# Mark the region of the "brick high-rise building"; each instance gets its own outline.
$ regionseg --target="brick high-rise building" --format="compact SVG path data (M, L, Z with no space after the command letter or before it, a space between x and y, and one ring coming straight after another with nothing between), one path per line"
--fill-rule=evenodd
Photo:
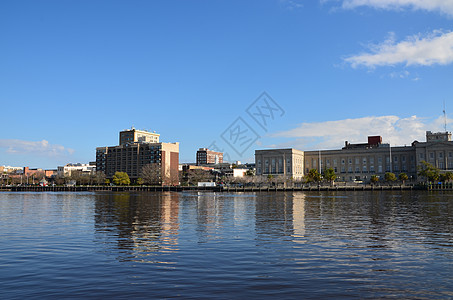
M142 167L152 164L160 167L161 179L160 181L162 185L179 185L179 143L150 142L145 138L140 140L140 136L136 135L137 131L133 128L132 130L120 132L120 145L108 147L100 147L96 148L96 170L103 172L109 180L114 176L115 172L126 172L129 176L131 180L135 180L141 177ZM138 133L146 137L159 137L159 134L141 131ZM126 140L126 138L134 138L131 140Z
M200 148L197 152L196 163L197 165L216 164L223 163L223 153L219 152L212 151L206 148Z

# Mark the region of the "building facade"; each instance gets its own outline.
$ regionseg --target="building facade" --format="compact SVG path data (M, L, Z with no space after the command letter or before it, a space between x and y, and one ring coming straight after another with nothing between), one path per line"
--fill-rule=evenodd
M335 172L339 181L359 181L368 182L374 174L382 179L387 171L397 174L406 173L410 179L416 180L419 166L425 161L439 168L442 172L453 171L453 143L451 139L451 133L447 132L434 133L426 131L426 142L415 141L409 146L400 146L392 147L388 144L382 143L382 136L370 136L367 143L353 144L346 142L342 149L334 150L299 151L303 158L303 164L295 165L296 169L302 165L302 173L291 174L288 159L285 166L284 159L290 154L282 155L290 149L255 150L256 175L266 175L271 174L291 176L299 179L311 169L315 169L322 174L325 169L332 168ZM286 168L287 173L283 172Z
M62 177L67 176L71 176L72 172L77 171L87 175L96 173L96 165L90 164L84 164L78 163L76 164L67 164L64 166L58 166L57 169L57 175Z
M304 175L304 152L302 151L291 148L287 149L280 149L258 150L255 151L255 157L256 175L274 175L291 177L295 179L301 179Z
M142 130L138 130L132 127L131 129L127 130L121 131L119 135L119 145L124 145L130 143L159 143L159 139L160 135L154 132L150 132Z
M201 165L214 164L218 164L223 163L223 153L219 152L212 151L206 148L200 148L197 152L196 160L196 164L199 166Z
M148 142L146 139L139 139L130 141L126 139L128 135L121 136L124 132L120 132L120 144L121 145L108 147L100 147L96 148L96 169L104 173L107 179L111 179L116 172L126 172L132 181L141 177L141 173L144 166L149 165L157 165L160 169L161 183L164 185L179 185L179 143Z

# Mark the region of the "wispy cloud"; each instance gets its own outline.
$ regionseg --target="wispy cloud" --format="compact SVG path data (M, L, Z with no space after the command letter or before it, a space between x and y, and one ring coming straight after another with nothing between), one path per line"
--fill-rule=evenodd
M423 10L436 12L440 12L448 15L453 16L453 0L343 0L342 7L348 9L366 6L378 9L397 10L409 8L410 9L419 10Z
M367 141L367 136L378 135L382 136L385 142L395 145L407 145L411 143L415 140L424 141L425 133L428 130L442 130L443 117L440 117L433 121L428 121L424 119L413 116L407 118L403 118L392 115L387 116L369 116L360 118L321 122L309 123L303 123L293 129L286 131L273 134L270 136L276 138L276 137L293 138L292 140L278 145L270 145L270 147L293 147L302 150L325 149L335 149L343 147L345 140L354 143L362 143ZM453 123L453 120L448 121Z
M286 8L291 10L296 9L302 8L303 6L304 5L300 3L299 0L280 0L280 3L286 7Z
M369 46L369 53L363 53L345 58L344 61L348 63L353 67L364 66L369 68L373 68L379 66L393 66L399 64L404 64L407 66L417 66L446 65L453 62L453 32L434 31L434 32L425 36L417 35L411 36L400 42L396 42L393 34L383 43Z
M13 154L24 154L44 156L52 157L57 156L69 155L73 154L74 150L63 146L62 145L52 144L45 140L39 141L28 141L13 139L0 139L0 148L6 149L6 153Z

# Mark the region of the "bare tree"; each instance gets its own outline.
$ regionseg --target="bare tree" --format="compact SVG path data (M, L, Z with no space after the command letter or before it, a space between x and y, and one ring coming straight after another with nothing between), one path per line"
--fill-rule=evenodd
M214 179L213 176L210 171L203 170L199 169L194 169L196 170L191 170L188 172L188 176L187 176L189 184L196 184L199 182L203 182L210 181Z
M162 183L161 168L159 164L155 163L151 163L151 164L146 165L142 168L141 173L141 177L144 181L146 184L153 185L161 185Z
M106 177L104 173L100 171L99 171L97 172L96 172L94 176L94 180L97 185L101 185L105 183L105 181Z

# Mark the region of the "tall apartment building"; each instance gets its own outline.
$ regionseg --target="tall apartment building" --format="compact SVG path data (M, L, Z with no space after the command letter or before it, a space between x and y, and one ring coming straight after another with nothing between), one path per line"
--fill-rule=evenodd
M96 169L103 172L109 180L114 176L115 172L126 172L132 181L138 179L141 175L142 168L147 165L152 164L159 166L161 175L161 183L164 185L179 185L179 143L150 142L149 139L154 138L159 138L158 134L130 129L132 130L120 132L120 145L108 147L100 147L96 148Z
M369 181L373 174L383 178L386 172L392 172L396 174L405 173L412 179L417 179L417 170L422 161L426 161L443 171L453 170L453 143L451 139L451 133L447 132L434 133L426 131L426 142L415 141L409 146L402 146L392 147L388 144L382 143L381 136L370 136L367 143L353 144L346 142L342 149L332 150L300 151L303 157L302 169L302 174L283 173L285 158L288 156L283 153L289 149L255 150L255 158L257 175L264 175L271 174L301 177L311 169L315 169L321 172L328 168L332 168L340 181Z
M206 148L199 148L198 152L197 150L196 163L197 165L216 164L224 163L223 162L223 153L219 152L212 151Z

